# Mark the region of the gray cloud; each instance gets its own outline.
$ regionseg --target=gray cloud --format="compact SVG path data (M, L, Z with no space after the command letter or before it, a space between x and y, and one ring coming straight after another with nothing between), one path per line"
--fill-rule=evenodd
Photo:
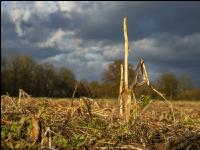
M3 7L1 14L1 53L3 56L15 53L26 53L32 55L34 59L40 60L42 62L50 62L57 66L66 66L74 71L78 79L82 79L93 80L101 78L102 70L106 68L108 64L114 60L123 58L123 17L127 15L130 46L132 50L129 58L132 63L137 64L137 60L142 57L144 58L152 81L162 72L170 71L179 74L185 72L192 76L197 85L200 85L200 80L198 76L200 73L200 62L199 58L200 54L199 46L200 36L200 7L199 2L63 2L51 2L45 3L36 2L16 3L8 2L10 9Z
M103 39L113 40L118 42L123 40L122 34L123 24L123 17L127 16L128 20L129 34L130 40L134 40L142 38L150 35L156 33L166 33L177 34L182 36L194 33L200 31L198 27L200 23L199 18L200 11L200 7L197 2L188 3L172 2L141 2L136 3L132 2L109 2L105 4L106 5L94 10L94 12L90 14L86 14L84 20L80 19L81 24L80 26L81 30L76 34L79 34L85 38L94 39L100 40ZM78 20L80 18L74 18Z
M32 55L34 59L42 59L47 58L53 55L60 53L58 50L51 48L41 48L36 45L35 44L41 40L44 40L44 36L41 38L44 33L47 37L48 32L36 32L37 28L36 28L34 32L28 32L27 34L28 36L24 35L26 36L19 37L15 29L15 25L14 22L12 22L7 14L4 14L0 17L2 17L1 26L1 55L5 56L15 54L22 54L20 53Z

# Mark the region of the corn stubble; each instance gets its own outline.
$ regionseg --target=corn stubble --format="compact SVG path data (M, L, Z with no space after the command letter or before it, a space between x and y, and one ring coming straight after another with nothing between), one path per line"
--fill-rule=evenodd
M129 125L123 123L123 120L120 116L117 102L112 100L97 100L86 98L74 99L73 106L71 106L71 99L64 99L60 100L40 98L32 98L30 97L21 101L20 108L15 108L18 102L18 98L14 98L7 96L2 96L1 99L2 102L1 107L1 146L5 149L143 149L198 149L200 144L200 110L199 112L200 102L174 102L174 111L176 118L176 124L173 123L173 116L167 104L160 101L156 102L151 100L147 97L143 96L138 100L138 105L137 109L131 109L131 115L138 113L137 118L131 116L135 120L129 122Z

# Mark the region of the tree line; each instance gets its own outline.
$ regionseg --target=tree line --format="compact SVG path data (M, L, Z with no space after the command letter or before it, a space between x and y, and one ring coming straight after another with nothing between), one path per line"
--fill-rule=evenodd
M35 97L75 97L86 96L96 98L117 98L119 93L120 69L120 65L124 62L121 60L116 60L107 67L103 72L101 81L81 81L77 80L74 74L71 70L66 67L62 67L58 68L48 63L36 63L30 56L24 55L16 55L14 56L1 58L1 95L6 94L13 96L17 96L20 88L24 90L31 95ZM200 89L194 87L192 81L188 75L184 74L177 76L171 73L164 73L159 76L157 80L152 83L154 87L164 94L166 98L171 99L190 100L196 100L200 99ZM140 97L142 95L148 95L152 98L160 98L153 91L146 86L142 86L135 90L136 97ZM134 66L129 63L129 83L132 83L135 73ZM143 81L140 75L139 77L139 81Z
M47 63L41 64L36 63L30 56L22 55L18 55L7 58L2 58L1 63L1 94L5 94L7 93L12 96L17 96L20 88L21 89L22 89L33 96L48 97L70 97L72 94L74 86L75 78L74 74L68 69L64 67L60 68L56 68L52 65Z

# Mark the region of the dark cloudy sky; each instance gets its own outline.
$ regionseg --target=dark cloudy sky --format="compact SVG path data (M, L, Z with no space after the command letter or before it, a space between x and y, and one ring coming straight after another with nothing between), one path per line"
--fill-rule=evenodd
M102 70L106 68L109 63L116 59L123 58L123 17L127 15L128 28L131 52L129 58L130 62L136 65L140 58L144 58L151 80L153 80L164 72L170 72L178 74L185 73L189 74L193 79L196 85L200 86L200 2L1 2L1 55L6 56L16 53L23 53L30 54L37 62L49 62L57 66L65 66L72 69L78 79L99 80L101 77Z

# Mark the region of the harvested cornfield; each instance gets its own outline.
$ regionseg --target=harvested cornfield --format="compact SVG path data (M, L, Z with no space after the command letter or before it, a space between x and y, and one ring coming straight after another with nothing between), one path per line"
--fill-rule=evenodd
M1 148L6 149L90 149L136 149L141 150L150 149L170 149L187 149L189 150L200 149L200 102L188 102L190 101L173 102L175 121L167 103L163 102L164 101L153 100L139 111L135 117L134 110L131 110L131 117L128 124L123 122L119 115L119 108L117 100L100 100L102 99L95 100L84 97L78 99L74 99L72 104L72 99L57 99L22 97L21 96L19 104L19 98L12 98L8 96L1 96Z

